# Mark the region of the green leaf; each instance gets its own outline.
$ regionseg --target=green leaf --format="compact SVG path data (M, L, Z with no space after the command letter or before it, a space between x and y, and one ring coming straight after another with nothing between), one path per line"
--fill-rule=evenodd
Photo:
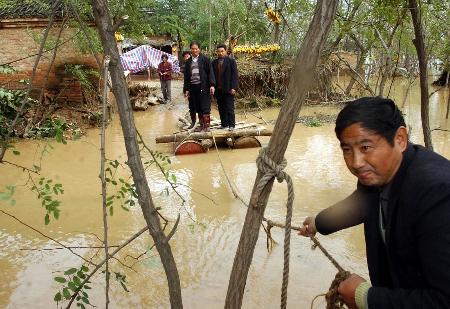
M60 292L56 293L54 297L54 301L58 302L62 300L62 296Z
M81 279L85 279L86 277L86 275L80 270L77 272L77 276Z
M84 272L86 272L90 269L86 266L84 264L81 268L81 270Z
M67 280L63 277L54 277L54 280L60 283L65 283L66 281Z
M71 268L63 273L66 275L70 275L74 274L77 270L76 268Z
M87 285L82 286L85 288L83 289L91 289L91 287Z
M71 298L71 294L68 288L64 288L63 291L63 295L66 299L70 299Z
M73 277L73 283L74 281L75 285L79 287L80 285L81 287L81 282L80 278L79 278L76 276Z
M77 291L77 287L74 282L70 282L69 281L68 286L71 290L75 292Z
M110 206L109 211L110 216L113 216L113 206Z
M83 296L81 299L84 303L89 304L90 304L88 298L87 298Z
M85 309L85 308L84 304L80 303L80 307L81 309Z
M13 154L16 155L20 155L20 151L14 150L13 149Z
M48 225L50 221L49 215L48 212L45 216L44 221L45 225Z

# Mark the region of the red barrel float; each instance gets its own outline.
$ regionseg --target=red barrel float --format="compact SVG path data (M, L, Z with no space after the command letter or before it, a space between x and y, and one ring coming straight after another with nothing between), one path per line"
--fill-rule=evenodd
M201 143L196 141L191 140L187 140L182 142L176 147L175 151L175 155L182 155L191 154L204 153L208 150L204 148Z

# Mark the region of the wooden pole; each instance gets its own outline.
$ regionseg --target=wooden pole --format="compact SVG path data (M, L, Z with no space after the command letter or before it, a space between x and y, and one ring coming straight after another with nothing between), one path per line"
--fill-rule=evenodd
M428 149L433 150L432 140L430 127L429 116L429 101L427 67L427 59L424 36L421 17L421 13L416 0L409 0L409 7L411 14L414 28L415 36L413 42L415 46L417 52L419 63L419 70L421 101L421 116L423 133L424 137L424 141L425 145Z
M337 8L338 0L318 0L316 5L315 12L295 63L292 77L289 83L287 96L283 104L267 149L268 156L278 164L282 161L298 116L303 101L314 80L313 76L316 76L316 69L324 43L325 43ZM234 309L241 307L247 278L264 213L274 180L269 182L259 195L256 188L263 175L258 170L238 247L236 253L230 277L225 304L225 308Z
M115 40L112 22L106 0L92 0L93 11L97 27L105 55L110 56L110 61L109 70L112 82L112 88L117 102L122 129L124 137L128 160L127 163L130 168L138 196L138 200L144 217L160 257L167 278L171 308L183 308L179 275L177 269L176 265L168 240L161 226L157 210L153 202L146 176L138 145L136 129L127 86L117 46Z
M101 142L101 150L100 148L101 156L101 169L100 174L102 193L102 208L103 214L104 236L104 241L105 261L106 259L105 268L105 309L109 309L109 288L110 284L109 260L108 237L108 228L107 205L107 199L106 176L105 172L106 158L105 152L106 138L106 126L107 118L106 114L107 108L107 102L108 86L107 88L108 74L109 58L105 57L103 68L103 81L102 112Z

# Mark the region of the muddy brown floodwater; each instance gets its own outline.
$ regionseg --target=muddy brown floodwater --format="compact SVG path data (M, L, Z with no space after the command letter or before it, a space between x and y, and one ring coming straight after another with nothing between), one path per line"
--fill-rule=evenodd
M217 153L213 149L206 154L176 157L172 155L173 145L155 144L155 136L174 132L178 117L186 112L188 106L178 95L173 104L150 107L147 111L134 113L137 126L150 148L169 154L172 161L170 169L177 177L178 189L187 202L183 206L179 197L170 190L160 171L155 168L148 169L147 174L155 204L162 209L162 213L173 222L180 212L182 220L176 233L170 242L180 274L185 308L223 308L230 272L241 231L246 209L231 193ZM22 171L11 166L0 166L0 188L9 185L16 185L16 206L0 204L1 208L68 246L92 246L100 244L96 237L102 237L101 187L98 176L100 168L99 131L94 129L79 140L63 145L50 141L53 148L42 159L42 176L51 178L63 184L65 192L61 197L61 217L44 226L44 211L35 195L26 187L27 177ZM56 308L53 297L59 287L53 278L70 267L79 267L83 261L66 250L42 250L59 247L51 241L0 213L0 268L3 275L0 284L0 308ZM353 191L355 187L355 178L346 170L331 122L317 127L309 127L299 123L295 128L285 155L288 163L286 170L293 178L296 195L294 205L293 224L299 225L306 216L317 212ZM111 308L169 308L168 291L164 272L156 252L150 250L136 262L135 257L146 251L153 243L148 234L144 234L120 253L118 257L125 265L133 265L133 271L112 260L112 270L126 274L128 294L112 279ZM318 250L311 250L310 240L294 235L291 241L291 261L288 296L288 308L308 308L314 296L327 290L337 270ZM279 308L283 257L283 230L273 228L273 237L280 243L267 253L265 233L261 230L248 278L244 299L243 308ZM344 268L367 277L363 231L359 226L320 239L323 244ZM228 176L245 200L249 200L256 173L255 162L259 149L230 150L221 148L220 155ZM119 244L145 225L140 209L136 206L126 213L117 205L109 222L111 244ZM419 88L416 84L403 106L413 142L422 143ZM37 164L46 141L21 141L16 144L21 156L7 155L7 160L26 166ZM107 131L107 158L126 162L126 155L119 121L116 114ZM266 217L280 222L284 220L287 195L286 185L275 183L266 212ZM446 91L440 91L430 98L431 127L450 130L450 121L445 119ZM449 131L435 130L432 134L436 151L450 159L450 135ZM89 294L91 302L101 308L104 304L104 276L100 274L95 277ZM332 106L305 106L300 113L304 116L313 116L318 114L335 115L339 109ZM396 102L402 102L407 82L395 82L391 93ZM279 109L270 109L254 114L268 120L276 119ZM101 256L103 252L92 249L73 249L85 257ZM253 115L240 113L237 118L253 122L261 121ZM181 93L180 82L174 82L173 93ZM314 308L324 308L326 302L319 298ZM118 174L128 178L130 172L120 168ZM262 145L267 145L269 138L261 138Z

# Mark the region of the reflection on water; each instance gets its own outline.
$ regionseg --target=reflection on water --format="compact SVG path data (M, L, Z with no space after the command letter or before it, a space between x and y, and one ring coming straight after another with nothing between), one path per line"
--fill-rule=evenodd
M234 198L229 187L215 149L206 154L172 157L171 169L177 178L179 192L185 203L174 193L166 194L169 187L160 171L155 168L148 169L147 174L155 204L162 209L162 213L173 222L181 212L181 223L171 242L181 279L185 308L222 308L230 273L246 210L239 200ZM54 148L44 157L42 174L64 184L65 193L62 197L61 218L47 226L43 224L44 211L35 195L26 188L27 176L19 170L10 166L1 166L0 188L7 184L16 185L16 206L1 205L2 209L11 213L25 222L69 246L98 246L103 233L99 177L99 130L92 130L79 141L73 141L64 146L50 142ZM0 284L0 308L54 308L53 296L59 288L52 279L68 268L81 265L80 259L64 250L42 250L56 247L54 243L5 215L0 215L0 265L4 279ZM354 189L355 181L352 175L347 171L331 123L318 127L295 126L286 154L288 165L286 170L293 178L297 195L294 204L293 224L299 225L305 217L344 197ZM112 260L112 270L126 274L130 293L125 292L117 282L112 283L112 308L169 308L166 279L159 258L154 250L148 251L153 242L148 234L144 234L120 253L117 257L125 264L133 267L133 271ZM336 270L318 250L312 251L308 240L294 236L292 240L288 307L307 308L314 296L327 290ZM282 273L283 251L282 245L276 245L270 254L266 249L265 233L261 232L248 278L243 308L271 308L279 306ZM173 132L178 117L185 113L187 105L180 100L175 106L157 106L135 114L137 127L150 147L166 153L173 152L173 145L154 144L155 136ZM357 227L320 239L344 268L367 275L362 227ZM255 161L259 149L223 150L219 153L228 176L244 200L249 200L256 172ZM145 225L138 206L125 213L117 206L110 220L110 243L119 244ZM411 132L411 141L422 143L418 87L413 87L403 109ZM107 130L107 157L123 163L126 159L120 125L116 117ZM277 221L284 221L287 194L286 185L275 183L265 216ZM30 166L38 162L45 141L24 141L17 143L20 157L7 156L7 160ZM431 128L450 129L449 121L444 119L446 97L443 90L430 97ZM450 158L449 132L435 130L433 136L435 150ZM90 293L91 302L102 307L104 302L102 274L93 279L93 288ZM303 107L301 115L311 115L317 113L336 114L339 108L329 107ZM102 252L95 249L73 249L85 257L100 261ZM406 85L394 83L391 93L394 99L401 103ZM264 110L260 115L266 120L276 119L278 109ZM273 237L282 244L283 231L273 229ZM130 173L124 169L118 169L119 176L128 177ZM260 121L248 113L246 121ZM322 308L325 301L319 299L316 308ZM269 138L261 138L262 145L268 143ZM174 92L181 91L176 84Z

